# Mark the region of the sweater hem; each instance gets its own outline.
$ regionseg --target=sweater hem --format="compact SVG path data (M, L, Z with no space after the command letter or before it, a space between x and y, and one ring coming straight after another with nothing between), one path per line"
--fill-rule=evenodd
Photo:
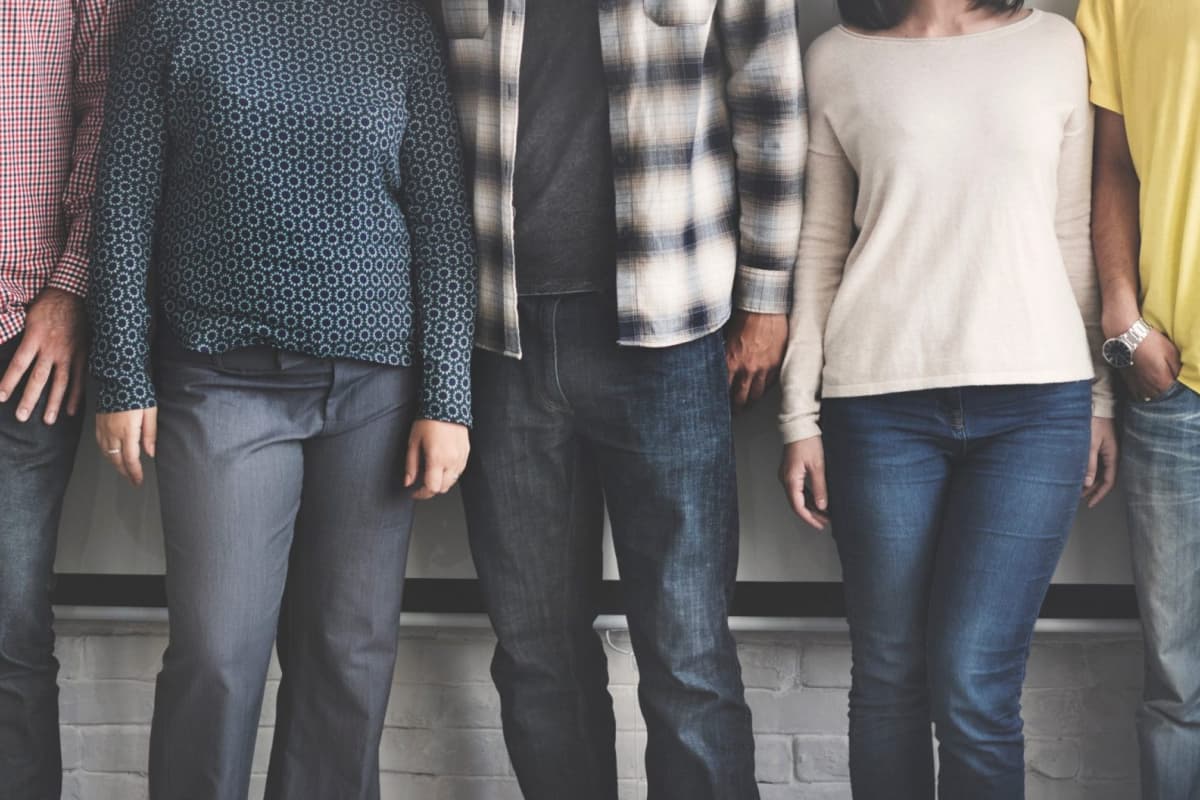
M1000 386L1039 385L1087 380L1096 381L1094 369L1090 367L1086 372L1056 370L1032 373L1028 372L966 373L878 382L842 385L823 385L822 399L833 399L875 396L895 393L975 386Z

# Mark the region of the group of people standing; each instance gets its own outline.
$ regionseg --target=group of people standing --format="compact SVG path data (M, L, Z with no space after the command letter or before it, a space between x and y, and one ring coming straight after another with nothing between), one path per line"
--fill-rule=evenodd
M414 503L462 484L472 554L498 642L492 667L514 770L528 800L613 800L617 794L613 707L595 621L604 508L608 510L640 682L651 799L757 799L752 728L728 618L739 549L731 413L782 383L783 484L796 514L815 529L834 523L851 634L850 770L858 800L1015 800L1025 792L1020 695L1033 627L1080 502L1105 498L1122 461L1147 659L1140 729L1145 799L1200 797L1200 7L1192 0L1082 0L1077 25L1014 0L838 0L843 22L802 53L796 0L42 0L0 7L0 798L50 800L62 791L50 590L57 523L81 427L85 359L96 386L98 446L123 476L140 485L143 455L155 458L163 517L170 638L159 677L148 760L154 800L244 799L272 648L282 667L266 796L296 800L378 799L378 751L398 644L400 601Z

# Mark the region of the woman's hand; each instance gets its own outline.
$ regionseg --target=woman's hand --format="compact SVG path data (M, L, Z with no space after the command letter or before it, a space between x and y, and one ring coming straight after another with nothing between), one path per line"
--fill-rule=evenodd
M823 445L821 436L786 444L779 475L793 510L805 523L818 530L823 530L830 521L827 514L828 502ZM806 486L811 499L806 494Z
M411 487L417 484L419 478L421 484L414 494L415 499L423 500L448 492L458 480L466 465L469 453L469 432L466 426L455 423L423 419L414 424L410 435L405 470L405 487Z
M114 413L98 414L96 418L96 441L107 459L133 486L140 486L143 482L141 459L142 449L149 457L154 457L156 448L157 408L149 408Z
M1117 478L1119 449L1114 421L1108 418L1092 417L1092 426L1090 456L1083 491L1083 495L1089 508L1095 507L1112 489Z

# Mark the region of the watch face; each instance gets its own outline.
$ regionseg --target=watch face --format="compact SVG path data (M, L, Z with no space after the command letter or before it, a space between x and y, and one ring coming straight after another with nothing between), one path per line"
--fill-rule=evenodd
M1119 339L1111 339L1106 341L1103 347L1103 357L1113 368L1122 369L1132 366L1133 360L1133 354L1129 346Z

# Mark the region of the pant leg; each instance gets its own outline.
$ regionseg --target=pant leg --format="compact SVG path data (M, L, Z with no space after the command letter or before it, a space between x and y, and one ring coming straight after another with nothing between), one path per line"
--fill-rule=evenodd
M1034 625L1074 521L1087 464L1091 426L1091 388L1083 382L1050 386L963 389L964 452L955 462L941 536L930 602L928 653L932 713L939 742L939 796L948 800L1018 800L1025 796L1024 753L1020 700Z
M650 797L659 800L749 800L759 797L754 774L754 744L735 643L727 623L738 558L737 498L723 337L719 333L666 350L615 346L615 310L599 296L563 302L556 328L559 372L564 391L579 416L580 429L596 452L609 512L634 651L640 674L639 696L647 727L646 766Z
M21 423L15 419L16 402L25 390L23 380L8 403L0 404L0 798L57 799L61 792L61 760L58 726L58 689L50 593L60 513L79 438L82 419L63 414L53 427L41 422L47 396L43 395L29 422ZM7 369L19 338L0 346L0 373Z
M303 470L303 441L318 432L326 376L317 368L287 370L271 367L235 373L206 364L178 361L163 364L159 370L159 440L157 461L165 543L169 641L158 680L150 746L150 796L155 800L245 800L261 705L286 575L294 521L300 505Z
M324 433L304 444L304 482L277 642L282 674L266 795L267 799L334 798L341 800L379 800L379 748L396 659L404 575L413 516L412 491L403 487L403 463L416 404L417 371L338 361L334 365L335 376Z
M850 694L850 774L855 800L931 800L935 785L926 655L929 596L949 482L952 447L944 411L934 392L917 392L874 397L825 400L822 424L833 531L841 563L852 650L852 678Z
M524 358L520 361L477 350L473 378L475 423L471 460L462 485L473 557L489 614L498 639L492 671L500 696L505 740L526 800L615 800L617 794L614 721L605 654L593 627L602 572L602 500L593 464L574 433L574 416L562 401L548 353L554 340L546 325L556 298L529 298L521 302Z
M1144 800L1200 800L1200 394L1179 385L1157 402L1130 404L1124 439L1123 476L1127 492L1134 573L1143 627L1146 658L1144 700L1137 716Z

